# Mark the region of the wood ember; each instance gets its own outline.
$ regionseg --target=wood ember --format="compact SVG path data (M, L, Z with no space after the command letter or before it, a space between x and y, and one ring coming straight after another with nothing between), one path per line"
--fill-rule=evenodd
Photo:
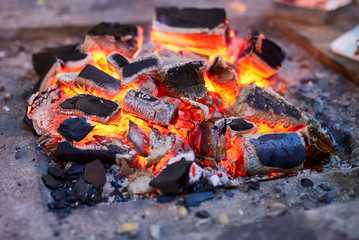
M143 194L148 193L154 190L154 188L149 185L152 180L153 180L154 176L152 171L146 168L139 170L135 173L129 177L129 192L132 194Z
M287 127L299 124L309 124L312 120L307 114L301 111L271 89L267 87L261 88L252 83L252 84L242 87L240 94L232 107L228 111L228 115L239 117L253 121L258 122L266 121L269 125L273 125L280 123L282 123L284 127Z
M101 142L102 145L101 150L103 150L115 155L116 157L116 163L123 166L123 161L125 161L127 165L128 164L132 164L137 155L137 152L129 146L123 143L120 139L114 138L109 138Z
M150 145L149 154L147 158L146 157L147 165L146 167L151 167L152 165L156 165L162 158L170 152L176 139L174 135L162 135L160 131L155 128L151 130L149 137Z
M220 55L218 56L217 56L213 63L209 68L207 72L207 75L217 83L224 84L232 81L237 82L237 75L234 69L234 68L227 66L227 63L226 63L221 55Z
M114 116L120 109L119 103L113 101L107 100L103 98L88 94L78 94L62 102L59 106L60 107L59 114L72 114L89 116L93 117L102 122L108 122L110 118Z
M174 123L178 115L178 109L177 105L171 103L165 102L158 98L142 91L131 89L126 94L122 102L124 110L130 113L146 120L151 121L158 124L167 126L171 123Z
M133 144L139 155L144 156L142 157L147 157L149 152L150 146L150 142L148 138L138 126L138 125L134 123L131 121L129 121L129 131L127 136L127 140L128 140Z
M232 138L237 135L240 134L251 132L258 130L258 127L254 124L242 118L238 117L228 117L230 118L226 118L227 129L229 129L231 133Z
M88 64L83 69L79 74L75 80L75 82L81 86L93 87L98 87L103 89L109 93L117 93L120 91L121 87L121 81L100 70L92 65Z
M185 97L181 97L181 99L182 101L190 103L191 105L199 107L202 111L203 112L204 120L208 120L209 114L209 107L206 105L200 103L191 99Z
M127 65L131 63L129 59L128 59L124 56L116 52L114 52L108 56L107 59L109 66L112 66L112 70L119 70Z
M193 62L179 63L180 64L167 65L163 67L160 80L165 88L167 92L175 97L186 97L195 100L202 99L208 96L208 91L205 86L204 76L204 72L206 68L206 63L203 61L191 61Z
M95 160L85 165L84 178L87 182L91 183L97 189L104 185L106 181L106 170L100 160Z
M92 50L101 50L111 52L117 51L126 57L132 58L138 49L139 42L142 39L143 31L140 27L133 25L128 25L116 23L105 22L101 22L101 23L91 28L87 34L84 42L81 49L82 52L89 52Z
M218 162L226 158L226 133L227 127L225 118L213 118L206 121L201 122L198 129L196 141L196 145L199 149L201 155L207 156L213 158Z
M83 117L78 118L76 117L70 117L62 122L57 130L67 141L71 141L75 140L76 142L80 141L84 138L91 132L94 127L94 126Z
M161 68L161 62L159 56L156 54L149 54L147 56L127 65L120 69L122 78L122 86L128 85L128 84L132 83L140 78L140 76L145 75L151 76Z
M240 166L239 172L249 175L261 174L275 172L279 172L294 171L302 168L307 155L306 147L303 136L299 133L290 132L288 133L255 134L242 135L240 138L241 140L242 149L244 149L243 158L243 163L237 166Z
M58 81L66 84L72 82L77 78L78 74L79 73L61 73L56 75L56 78Z
M142 81L136 83L139 89L140 90L146 93L156 96L158 95L158 89L156 84L151 77L145 77L147 78L143 78Z

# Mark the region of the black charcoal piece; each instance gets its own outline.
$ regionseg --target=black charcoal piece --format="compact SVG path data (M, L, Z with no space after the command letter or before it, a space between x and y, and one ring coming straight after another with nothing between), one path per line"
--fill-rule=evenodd
M234 193L230 191L224 191L224 193L227 197L232 198L234 197Z
M228 125L230 129L236 132L246 132L252 130L255 126L254 124L244 119L238 117L236 118L228 118L227 121L227 127Z
M57 165L55 166L50 166L47 171L47 173L51 175L55 178L59 179L64 178L66 173L64 169Z
M120 69L131 63L126 57L118 53L114 52L107 57L107 61L113 66L119 70Z
M209 212L208 212L204 210L200 210L202 211L197 211L195 215L197 217L202 219L209 218L210 216Z
M122 102L124 110L130 113L146 120L152 121L155 123L163 125L168 125L175 122L178 115L178 106L172 103L165 102L158 98L150 94L146 93L142 91L131 89L126 94Z
M106 170L100 160L95 160L85 165L84 178L87 182L88 182L95 186L94 187L98 189L100 187L105 184L106 180Z
M108 35L110 36L114 36L116 40L120 39L121 37L130 36L136 37L137 35L137 26L133 25L115 23L111 22L101 22L101 23L93 27L88 31L88 35L97 36L104 36Z
M168 8L156 8L155 13L156 21L167 26L173 27L184 28L203 28L212 29L222 24L225 24L226 18L226 14L224 9L215 8L209 9L187 8L180 9L173 7Z
M56 189L60 187L61 186L61 182L60 182L55 179L51 175L47 174L46 175L42 175L42 179L46 186L50 188L51 189Z
M67 174L70 175L81 174L79 173L83 172L84 168L84 165L80 164L74 164L67 170Z
M263 166L272 167L278 167L284 169L289 169L293 168L302 164L306 157L307 152L305 147L302 143L300 138L297 133L289 133L287 134L284 133L280 134L268 134L261 136L257 139L253 139L249 141L255 146L257 156L259 160Z
M302 180L301 178L301 185L304 187L313 187L314 185L314 184L311 180L307 178L303 178Z
M150 186L156 188L160 189L162 193L167 194L176 194L185 192L187 187L188 175L189 169L193 161L188 161L183 158L181 160L172 164L166 166L157 176L157 177L150 182Z
M54 201L59 201L66 198L66 190L63 188L59 188L57 189L56 189L52 191L51 192L51 196L53 197Z
M248 185L249 185L249 188L256 191L260 189L260 183L257 181L250 181Z
M82 117L70 117L62 122L57 130L57 132L61 134L67 141L71 141L75 140L76 142L80 141L84 138L91 132L94 127L90 122L87 122L86 118Z
M148 156L150 144L149 146L149 140L148 138L138 126L138 125L134 123L131 121L129 121L129 131L127 137L128 140L132 143L139 154L140 155L146 157Z
M113 101L107 100L103 98L92 95L86 94L79 94L67 99L60 104L60 113L65 113L79 112L87 115L94 116L107 120L120 109L120 105Z
M161 195L157 198L157 202L164 203L170 202L174 200L175 200L176 196L175 195L163 194L165 195Z
M87 199L91 196L91 190L93 187L93 185L86 182L83 177L80 177L78 181L75 183L74 188L74 192L76 195L76 197L80 203L86 203Z
M208 192L195 193L185 194L184 197L184 203L187 207L200 206L201 202L212 199L215 196L213 192L211 191L206 191Z
M92 82L96 85L107 90L120 90L121 86L121 81L115 78L90 64L87 64L84 69L80 72L76 80L78 83L82 79Z
M151 72L156 71L158 71L161 66L161 63L158 55L154 54L149 55L125 66L121 69L122 81L122 85L126 85L133 82L134 81L142 74L151 75Z
M81 149L75 148L71 143L64 141L66 142L60 142L58 145L56 155L57 160L61 162L66 162L87 163L98 159L104 162L112 164L116 163L116 154L114 153L110 153L106 151L102 150L95 150Z

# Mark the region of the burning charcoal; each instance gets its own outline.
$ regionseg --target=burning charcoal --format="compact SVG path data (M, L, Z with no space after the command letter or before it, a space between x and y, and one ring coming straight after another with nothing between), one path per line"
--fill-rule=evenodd
M282 122L284 127L287 127L299 124L308 124L310 120L309 116L295 107L278 94L271 89L267 87L262 88L257 86L253 84L242 87L240 94L237 99L233 106L229 109L228 114L235 116L241 117L246 119L250 119L253 121L258 122L267 121L271 126Z
M188 193L193 192L200 192L209 191L214 189L214 187L208 180L205 176L205 172L199 165L194 162L193 162L190 168L188 176L189 176L188 182L189 184L187 190Z
M95 160L85 165L84 178L87 182L88 182L95 186L94 187L98 189L99 188L106 182L106 170L100 160Z
M121 81L115 78L95 67L89 64L79 73L79 74L75 80L75 82L79 84L81 86L93 86L101 88L105 90L109 93L117 93L119 92L121 88Z
M114 69L112 70L119 70L131 63L126 57L116 52L114 52L108 56L107 59L110 67L111 65Z
M149 150L149 140L148 138L138 126L138 125L134 123L131 121L129 121L129 131L127 137L128 140L132 143L139 154L140 155L146 157L148 156Z
M78 74L79 73L61 73L56 75L56 78L59 82L66 83L64 84L72 82L77 78Z
M230 67L229 68L221 55L219 55L214 61L212 65L209 68L207 72L208 77L214 81L215 82L220 84L224 84L233 81L237 82L237 77L236 73L234 69Z
M240 138L242 142L242 148L244 149L243 158L243 163L239 164L239 172L249 175L264 173L291 171L297 170L302 168L307 154L306 148L303 137L300 133L295 133L290 133L257 134L242 135Z
M226 22L226 14L224 9L206 9L186 8L180 9L172 7L170 8L156 8L152 22L151 39L153 45L158 46L165 47L172 50L181 49L191 51L203 55L212 56L221 55L226 56L226 45L229 31Z
M116 51L128 58L132 58L142 44L143 32L142 28L134 25L124 25L117 23L102 22L92 28L91 28L87 34L81 50L83 52L90 52L93 50L100 50L111 53Z
M148 162L146 167L151 167L152 165L156 165L164 156L168 154L173 147L174 142L175 140L175 136L173 135L161 135L160 131L154 128L153 128L150 133L149 138L150 144L149 155L146 159L147 163Z
M101 150L100 149L96 150L92 148L88 149L82 149L74 147L71 143L67 142L60 142L58 145L56 155L57 160L61 162L68 162L87 163L95 160L98 159L104 162L108 162L108 163L112 164L116 163L116 153L111 153L107 151Z
M197 134L196 145L199 149L201 155L207 156L213 158L218 162L226 158L226 129L227 127L225 118L212 118L207 121L201 122Z
M85 115L89 116L94 117L102 122L106 122L120 110L120 107L119 103L101 98L93 95L85 94L80 94L72 97L64 101L59 105L60 109L59 113L64 114L76 114Z
M239 117L229 117L231 118L226 118L226 123L228 128L231 132L232 139L236 135L254 131L255 131L259 128L256 125L246 120Z
M140 78L139 77L143 75L147 75L152 76L154 71L155 72L159 70L161 66L161 62L158 55L156 54L151 54L147 56L134 62L127 65L122 68L121 69L122 82L122 86L132 83L136 80Z
M152 121L158 124L167 126L171 123L174 123L178 115L178 109L177 105L163 101L158 98L151 95L138 90L130 89L126 94L123 100L123 109L128 112L144 119Z
M162 193L167 194L176 194L185 192L187 187L188 176L188 172L190 168L194 159L193 151L186 153L181 153L175 157L171 159L158 175L150 182L150 186L160 189Z
M71 141L75 140L76 142L80 141L84 138L91 132L94 127L94 126L83 117L78 118L76 117L70 117L62 122L57 130L67 141Z
M150 186L150 182L153 180L154 176L152 171L148 169L145 168L138 171L134 174L129 177L129 190L131 194L143 194L148 193L154 190L155 189Z
M168 92L175 97L185 97L196 100L197 99L202 99L208 95L208 91L205 87L204 76L204 72L206 68L206 63L203 61L194 61L190 62L182 63L179 64L167 65L163 67L160 80Z
M181 99L182 101L190 103L191 105L199 107L202 111L203 112L204 120L208 120L209 114L209 107L206 105L202 104L198 102L185 97L181 97Z
M51 80L51 76L55 75L62 65L71 70L78 69L82 67L91 60L91 54L87 53L83 53L79 52L79 44L71 45L62 46L58 48L54 49L47 49L47 51L41 53L33 54L33 58L32 60L35 70L39 76L39 80L35 86L34 91L43 91L48 88L51 84L49 81Z
M152 78L148 77L144 79L145 80L135 84L140 88L138 89L146 93L156 96L158 95L158 90L157 86L153 80Z
M214 198L215 195L214 194L212 191L206 191L208 192L195 193L185 194L184 197L184 202L187 207L200 206L201 202Z
M42 179L46 186L50 188L51 189L58 189L56 188L60 187L61 183L53 178L51 175L47 174L46 175L42 175Z

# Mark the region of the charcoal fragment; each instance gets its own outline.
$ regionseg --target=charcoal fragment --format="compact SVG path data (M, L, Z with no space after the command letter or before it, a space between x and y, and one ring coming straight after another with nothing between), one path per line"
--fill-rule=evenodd
M84 178L86 181L92 184L97 188L101 187L106 181L106 170L100 160L95 160L85 165Z
M71 141L75 140L76 142L80 141L84 138L91 132L94 127L94 126L83 117L71 117L67 119L66 119L62 122L57 130L67 141Z
M131 63L126 57L116 52L115 52L111 54L107 57L107 61L116 69L119 70L127 65Z
M137 124L131 121L129 121L129 129L127 137L127 140L131 142L132 143L139 154L141 156L147 157L149 153L149 147L150 147L148 138L138 126Z
M301 185L304 187L313 187L314 185L314 184L311 180L307 178L303 178L302 180L301 178Z
M53 190L56 189L61 186L61 183L52 177L51 175L47 174L46 175L42 175L42 179L46 186Z
M318 201L321 203L327 204L332 203L334 199L327 193L324 194L318 198Z
M51 175L55 178L60 179L65 177L65 173L66 174L64 169L57 165L53 166L52 166L48 168L47 173Z
M210 216L210 215L207 211L203 210L199 211L197 211L195 215L196 217L201 218L203 219L211 217Z
M230 191L225 191L224 193L227 197L232 198L234 197L234 193Z
M201 202L214 198L215 195L214 194L212 191L206 191L208 192L195 193L185 194L184 197L184 202L187 207L196 206L200 206Z
M70 175L80 174L84 170L85 166L80 164L74 164L67 170L67 174Z
M164 195L160 195L157 199L157 202L164 203L170 202L174 200L175 200L176 196L174 195L166 194L162 194Z
M52 191L51 192L51 196L53 197L54 201L59 201L66 198L66 190L63 188L59 188L57 189L56 189Z
M256 191L260 189L260 183L257 181L249 181L249 188Z

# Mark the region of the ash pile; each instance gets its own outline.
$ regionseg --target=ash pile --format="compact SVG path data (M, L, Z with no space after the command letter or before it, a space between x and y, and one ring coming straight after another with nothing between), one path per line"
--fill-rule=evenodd
M279 46L264 35L253 31L242 38L229 26L224 9L166 8L157 8L154 14L149 41L144 41L144 32L140 26L103 22L90 29L82 44L69 45L43 51L33 55L33 65L40 78L35 87L36 91L30 99L24 121L31 126L39 137L37 141L38 147L51 158L47 173L41 177L50 190L54 201L48 205L62 216L66 216L72 208L85 204L91 206L100 203L124 202L137 197L157 197L160 202L172 201L177 197L183 198L185 206L197 206L203 201L213 198L215 187L235 188L249 182L251 176L264 180L289 175L303 169L322 170L324 165L338 156L329 133L311 116L299 109L282 97L286 84L272 79L280 69L285 53Z

